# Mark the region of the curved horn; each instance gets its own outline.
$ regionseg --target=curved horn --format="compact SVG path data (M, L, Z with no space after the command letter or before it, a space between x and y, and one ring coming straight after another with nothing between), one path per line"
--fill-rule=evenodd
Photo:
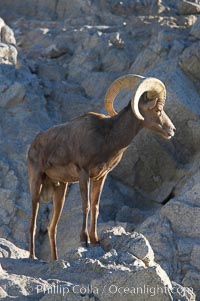
M132 89L132 91L134 87L138 81L138 79L141 83L141 79L145 79L145 77L138 75L133 74L130 74L120 77L113 82L108 89L106 93L104 101L106 110L107 110L108 114L112 116L117 114L113 106L114 101L117 95L123 90L128 89Z
M154 99L156 96L158 99L162 104L164 107L166 95L166 89L164 84L158 79L149 77L149 78L144 79L137 87L135 94L131 101L131 103L132 109L137 118L141 120L144 120L144 117L140 114L139 109L139 100L143 93L147 92L147 97L150 99Z

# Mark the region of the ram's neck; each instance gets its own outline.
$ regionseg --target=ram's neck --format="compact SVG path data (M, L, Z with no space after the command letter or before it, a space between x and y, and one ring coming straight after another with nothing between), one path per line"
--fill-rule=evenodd
M142 128L142 124L141 123L135 116L133 112L132 113L131 103L129 103L127 107L126 107L118 114L113 117L110 118L111 123L112 121L112 126L110 131L109 140L114 149L119 150L126 148L131 142L133 139Z

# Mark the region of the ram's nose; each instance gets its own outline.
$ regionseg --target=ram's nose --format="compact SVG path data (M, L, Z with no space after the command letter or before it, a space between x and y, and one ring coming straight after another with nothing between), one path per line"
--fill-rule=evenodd
M167 132L169 137L170 138L174 136L176 131L176 128L173 126L171 126L168 130Z
M171 130L173 133L173 135L175 135L176 129L174 125L171 129Z

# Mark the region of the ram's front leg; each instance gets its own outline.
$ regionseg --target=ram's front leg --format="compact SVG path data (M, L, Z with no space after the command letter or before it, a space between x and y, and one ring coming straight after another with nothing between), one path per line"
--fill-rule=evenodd
M90 231L89 233L90 241L92 245L96 245L99 243L99 239L97 233L97 221L99 213L99 207L100 199L103 187L106 177L106 175L99 180L97 181L93 181L92 185L91 196L91 200L90 225Z
M90 181L88 173L84 170L82 170L79 175L79 181L81 196L82 200L82 204L83 218L82 227L80 235L80 241L85 243L86 247L87 247L89 242L88 227L88 216L90 208L89 193Z

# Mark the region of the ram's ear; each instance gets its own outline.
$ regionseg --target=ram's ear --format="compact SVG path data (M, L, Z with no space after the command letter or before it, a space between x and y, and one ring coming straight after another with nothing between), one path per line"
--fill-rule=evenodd
M157 98L153 100L149 100L146 105L149 111L150 110L151 110L157 106L158 98Z
M148 93L144 93L141 98L140 101L140 107L145 111L150 110L156 107L158 100L158 98L150 99L149 100Z

